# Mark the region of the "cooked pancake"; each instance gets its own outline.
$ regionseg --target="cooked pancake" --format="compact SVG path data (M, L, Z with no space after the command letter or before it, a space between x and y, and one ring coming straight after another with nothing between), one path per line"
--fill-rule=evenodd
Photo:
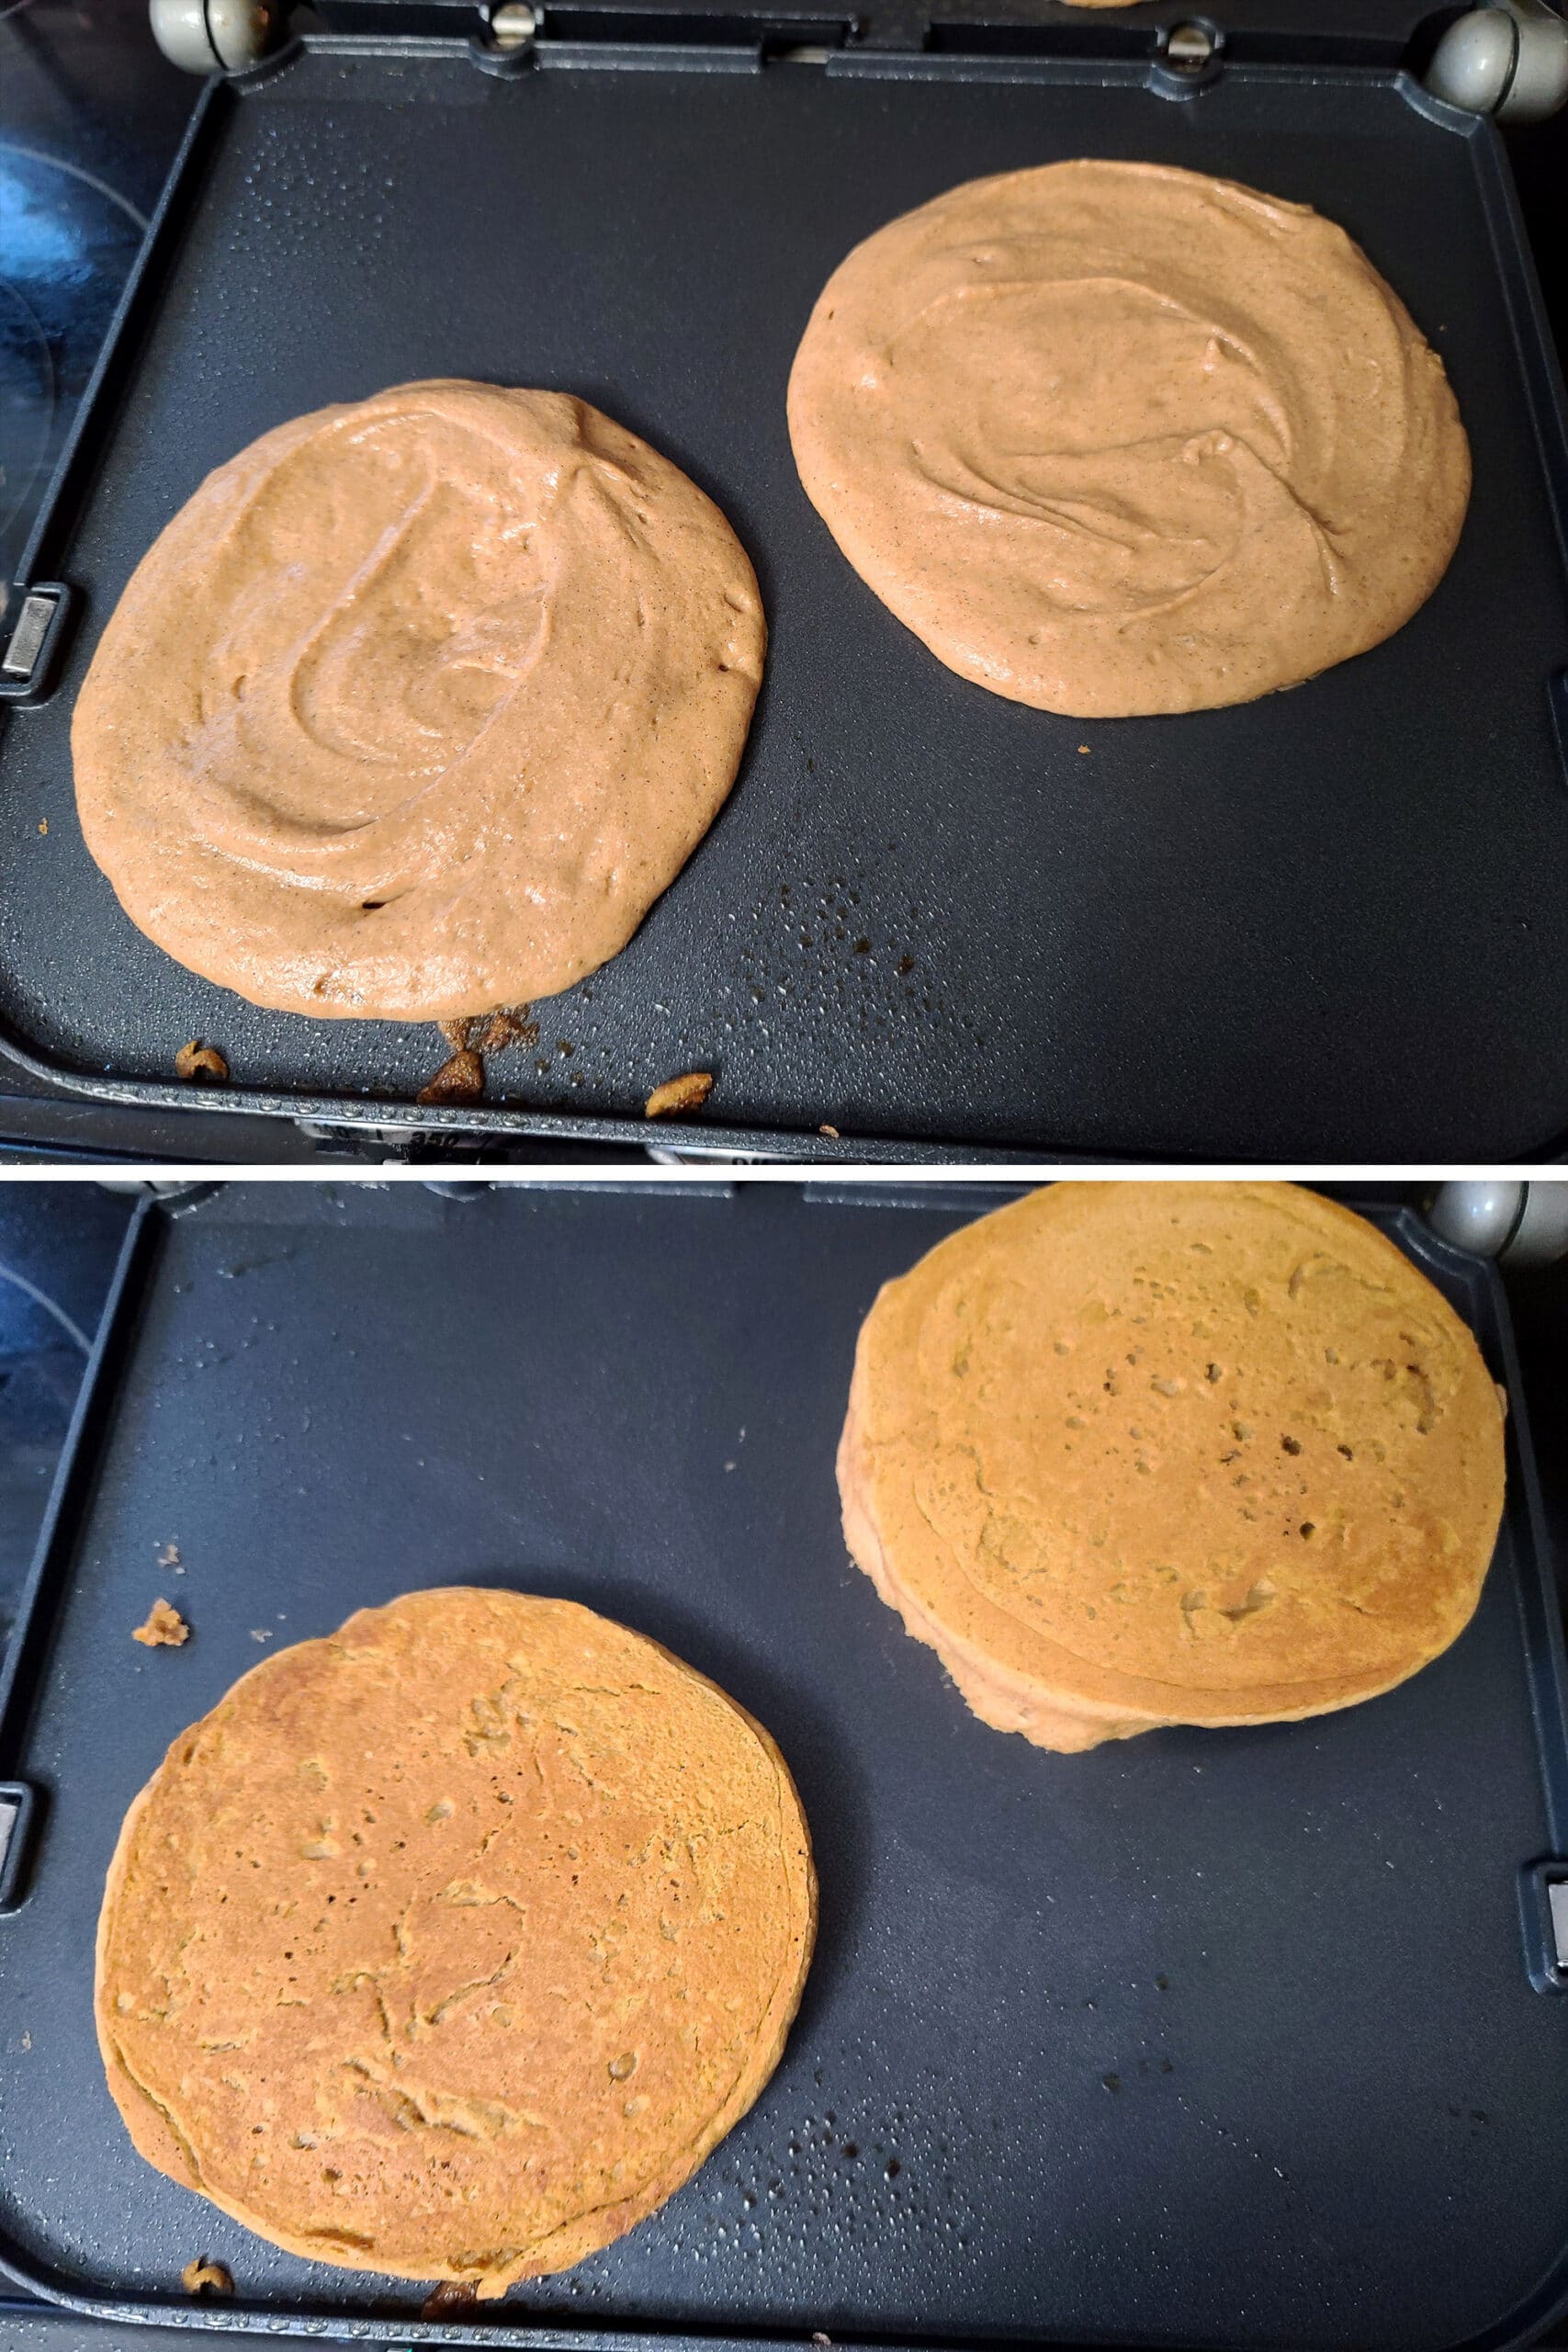
M1145 164L1077 159L964 183L891 222L856 247L829 278L807 326L788 384L788 428L804 487L851 564L899 619L953 670L1001 695L1052 711L1089 717L1180 712L1235 703L1300 682L1380 642L1409 619L1443 575L1462 526L1472 480L1468 445L1443 368L1397 297L1342 229L1306 208L1197 173Z
M936 1648L973 1710L987 1722L1064 1751L1170 1724L1239 1724L1313 1715L1383 1692L1439 1655L1469 1623L1491 1557L1504 1498L1503 1406L1470 1330L1401 1251L1354 1214L1290 1184L1061 1182L964 1227L882 1291L861 1332L838 1469L850 1550L915 1635Z
M208 477L140 563L104 633L79 696L71 738L85 841L133 922L179 962L260 1004L309 1014L431 1021L491 1012L563 989L618 953L702 838L735 779L761 676L766 634L753 570L721 512L673 463L580 399L440 379L408 385L279 425Z
M654 1643L570 1602L459 1588L412 1594L260 1663L173 1747L128 1814L109 1871L98 1937L96 2014L110 2088L142 2156L288 2252L407 2278L467 2282L489 2299L521 2278L562 2268L617 2238L679 2189L756 2098L778 2063L810 1961L817 1900L807 1826L786 1767L772 1739L735 1702Z

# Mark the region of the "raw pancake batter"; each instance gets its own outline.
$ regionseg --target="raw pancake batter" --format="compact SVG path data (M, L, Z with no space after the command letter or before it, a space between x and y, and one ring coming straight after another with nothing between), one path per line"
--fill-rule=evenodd
M1504 1498L1503 1408L1472 1333L1427 1279L1371 1226L1334 1204L1284 1183L1061 1182L964 1227L883 1289L862 1329L838 1468L849 1549L914 1635L934 1647L973 1710L987 1723L1065 1751L1173 1724L1242 1724L1317 1714L1383 1692L1435 1658L1469 1623L1491 1557Z
M461 1588L412 1594L257 1665L175 1745L128 1815L110 1869L99 1928L96 2012L110 2088L141 2155L262 2235L297 2255L403 2278L466 2282L485 2299L607 2245L675 2192L752 2104L777 2065L812 1955L817 1898L807 1827L785 1763L769 1736L716 1687L651 1641L568 1601Z
M1381 641L1410 617L1441 578L1459 537L1470 490L1469 449L1444 370L1397 298L1340 229L1307 209L1194 173L1134 163L1076 161L966 183L892 222L855 249L827 283L801 341L787 392L790 433L803 484L850 561L895 614L953 671L1010 699L1081 717L1179 712L1242 701L1301 681Z
M72 738L83 833L132 921L180 962L261 1004L305 1013L423 1021L478 1014L561 990L616 954L701 839L734 782L760 681L766 635L753 569L720 512L676 467L583 401L554 393L437 380L322 411L276 428L210 476L142 559L104 634L78 701Z

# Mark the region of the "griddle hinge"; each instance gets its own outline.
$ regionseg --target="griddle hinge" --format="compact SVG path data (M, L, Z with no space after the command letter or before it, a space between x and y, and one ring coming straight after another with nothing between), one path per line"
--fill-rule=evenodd
M1568 1993L1568 1860L1551 1860L1534 1863L1520 1874L1521 1917L1529 1973L1537 1990L1551 1993Z
M377 39L466 39L472 61L487 72L510 79L539 62L577 57L588 48L606 55L690 51L777 62L824 62L832 51L853 44L862 27L852 11L807 0L773 9L735 6L712 10L671 0L668 5L644 5L644 0L318 0L319 13L333 35L363 35ZM269 0L151 0L155 11L174 12L269 5Z
M537 34L542 40L681 47L756 52L768 62L825 62L829 52L852 43L860 28L852 14L805 7L758 13L742 8L713 13L674 6L655 8L616 5L615 0L542 0L533 12Z
M1144 67L1145 86L1157 96L1185 99L1212 85L1224 72L1228 46L1225 29L1209 16L1172 14L1164 23L1130 25L1071 24L1054 17L1045 20L988 21L977 11L974 17L933 16L928 20L923 43L925 50L946 54L1067 60L1084 66Z

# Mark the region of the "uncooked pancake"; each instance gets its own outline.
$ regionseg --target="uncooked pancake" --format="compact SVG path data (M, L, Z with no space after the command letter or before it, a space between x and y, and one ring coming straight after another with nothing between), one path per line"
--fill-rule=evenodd
M1290 1184L1061 1182L965 1227L883 1289L861 1332L838 1472L849 1548L914 1634L936 1648L976 1713L1053 1748L1073 1749L1168 1724L1235 1724L1314 1715L1384 1691L1439 1655L1469 1623L1492 1555L1503 1498L1503 1407L1470 1330L1395 1246L1354 1214Z
M96 2022L111 2089L141 2154L267 2239L298 2255L411 2278L468 2282L485 2298L604 2247L671 2196L752 2104L777 2064L810 1960L817 1903L807 1827L786 1766L770 1736L716 1687L651 1642L571 1602L455 1589L413 1594L261 1663L178 1741L128 1815L109 1872L98 1935Z
M803 484L850 562L902 622L958 673L1021 703L1084 717L1181 712L1238 702L1297 683L1382 640L1409 618L1439 581L1457 542L1470 490L1469 448L1443 368L1394 294L1342 230L1310 209L1192 172L1137 164L1079 160L965 183L892 222L851 252L818 300L795 359L787 395L790 433Z
M675 466L582 401L553 393L436 380L323 410L273 430L207 479L139 565L97 647L72 728L78 807L86 842L132 921L180 963L261 1004L310 1014L426 1021L475 1015L561 991L620 950L707 830L736 776L761 676L766 634L753 570L721 513Z

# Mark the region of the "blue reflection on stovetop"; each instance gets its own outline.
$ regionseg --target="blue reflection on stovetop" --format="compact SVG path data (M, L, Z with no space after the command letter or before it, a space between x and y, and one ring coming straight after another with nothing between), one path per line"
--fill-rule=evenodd
M146 230L146 216L94 175L6 141L0 141L0 558L9 579L17 568L35 511L99 351L119 294Z
M197 82L168 66L152 43L143 0L13 0L0 8L0 578L7 596L44 495L197 92Z
M0 1653L9 1635L18 1597L33 1556L56 1467L134 1204L132 1197L89 1183L23 1184L0 1184Z

